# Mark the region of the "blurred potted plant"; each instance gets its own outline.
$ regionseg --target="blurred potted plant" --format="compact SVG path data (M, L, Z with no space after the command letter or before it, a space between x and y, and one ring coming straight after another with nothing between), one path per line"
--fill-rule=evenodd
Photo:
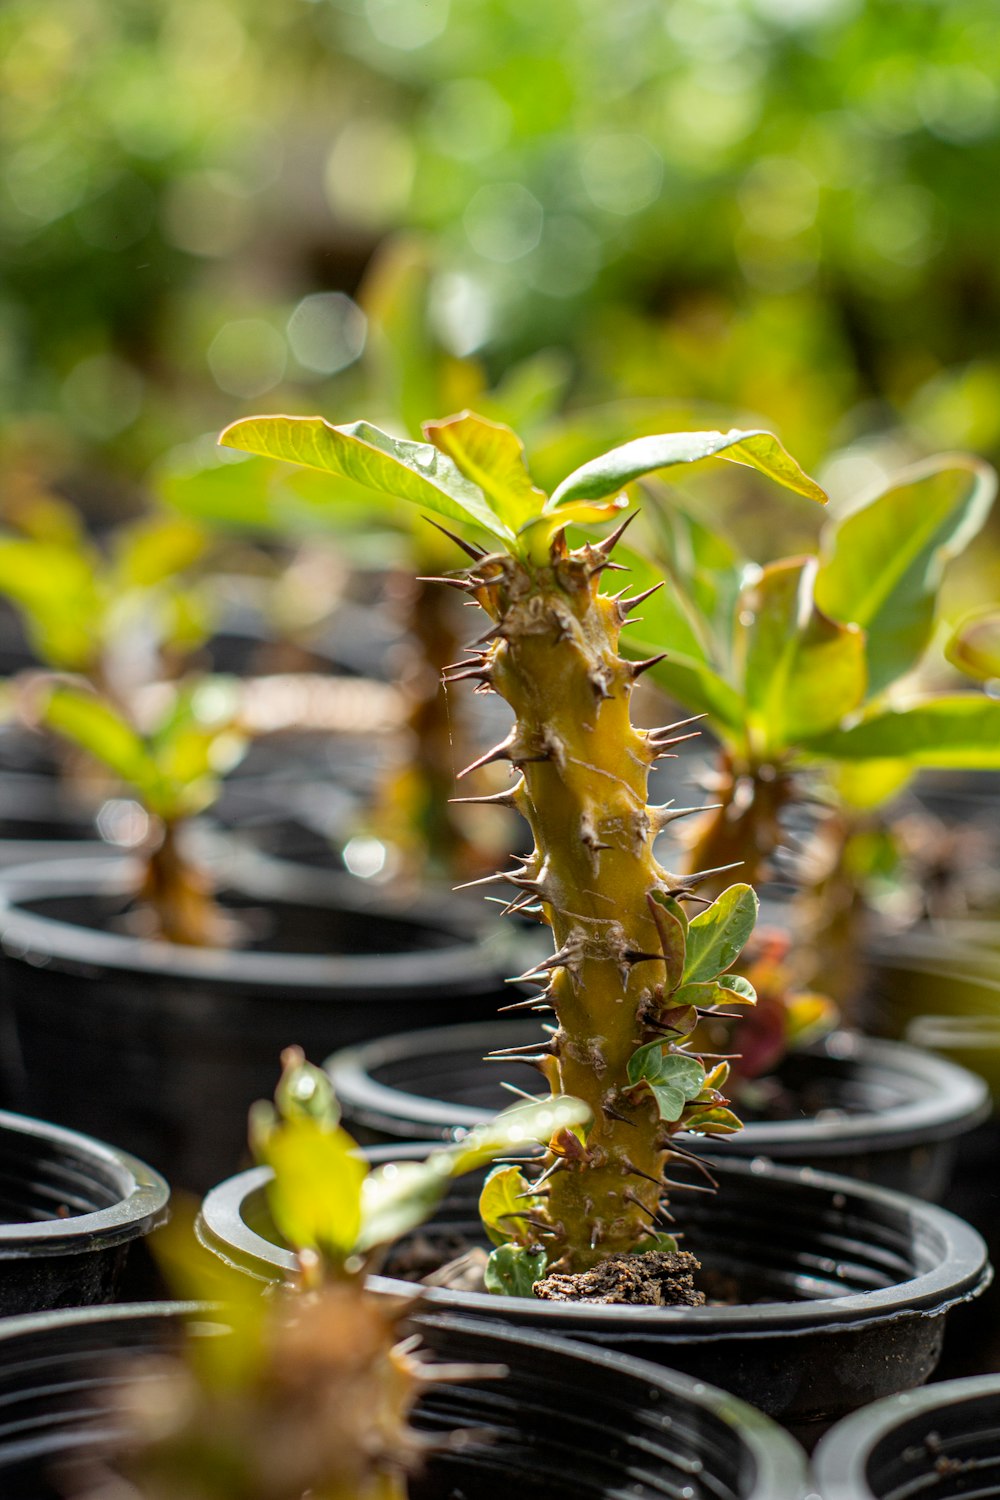
M326 1077L289 1048L274 1108L261 1102L254 1110L252 1138L275 1172L268 1189L273 1213L295 1250L295 1271L271 1298L230 1268L198 1255L185 1231L160 1240L168 1274L185 1294L210 1301L115 1310L111 1317L20 1320L0 1333L0 1388L17 1375L11 1431L32 1422L41 1440L9 1446L0 1438L0 1470L6 1486L39 1482L43 1469L64 1495L106 1494L108 1485L126 1483L134 1495L297 1500L305 1493L378 1500L421 1494L493 1493L518 1481L554 1494L610 1496L638 1461L651 1484L693 1468L738 1500L796 1500L805 1478L802 1456L787 1436L739 1403L628 1359L453 1318L420 1317L420 1297L376 1295L365 1283L396 1237L420 1223L454 1177L516 1144L587 1123L586 1107L569 1098L513 1108L460 1144L369 1170L341 1126ZM30 1344L32 1372L20 1365L20 1350ZM188 1320L187 1341L177 1349L180 1318ZM503 1424L496 1423L496 1402L508 1408ZM605 1440L609 1421L616 1431L613 1451Z

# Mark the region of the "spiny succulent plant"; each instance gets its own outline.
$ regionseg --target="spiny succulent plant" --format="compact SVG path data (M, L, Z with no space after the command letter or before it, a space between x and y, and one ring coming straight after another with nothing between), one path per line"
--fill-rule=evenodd
M379 1296L366 1290L365 1279L394 1239L418 1226L440 1201L450 1180L528 1142L545 1142L553 1131L586 1126L590 1114L580 1101L565 1098L514 1106L455 1145L434 1151L425 1161L392 1162L371 1170L341 1124L329 1080L293 1046L283 1055L284 1071L272 1105L261 1100L251 1112L251 1144L259 1160L274 1169L267 1190L273 1221L298 1255L296 1277L264 1298L258 1286L220 1261L193 1256L190 1232L173 1235L164 1266L183 1295L221 1303L219 1318L229 1335L189 1339L186 1358L167 1358L139 1380L124 1381L116 1421L126 1430L113 1466L135 1486L125 1493L146 1500L406 1500L406 1479L442 1441L417 1432L409 1420L420 1394L432 1383L504 1374L500 1368L433 1363L420 1356L420 1339L402 1326L420 1299ZM72 1490L91 1499L117 1493L89 1476Z
M724 1093L728 1062L695 1055L686 1043L700 1016L754 1000L749 985L729 972L753 926L758 902L747 885L733 885L711 904L696 893L707 872L679 878L655 857L656 835L684 810L647 804L647 773L686 732L683 724L641 731L630 720L631 689L652 662L628 662L619 652L619 635L643 597L601 592L622 527L602 541L570 546L565 527L604 521L629 504L624 489L644 473L717 456L754 467L807 497L826 498L767 432L683 433L641 438L581 466L547 496L531 482L520 441L510 429L468 413L425 425L426 444L397 440L363 422L337 428L317 418L260 417L237 422L222 435L223 444L345 475L474 528L461 542L471 566L444 579L485 610L490 626L447 675L502 694L514 710L515 722L507 738L461 774L504 760L518 773L514 786L490 798L520 810L535 836L529 856L495 878L514 890L508 909L535 914L552 929L556 951L521 978L537 980L543 993L518 1004L554 1011L556 1024L541 1041L517 1054L536 1063L550 1086L584 1099L594 1118L585 1136L567 1130L549 1148L540 1177L530 1182L514 1166L488 1181L482 1212L496 1247L490 1281L495 1290L522 1290L547 1269L581 1274L609 1256L665 1244L667 1164L686 1155L678 1131L728 1132L739 1128Z

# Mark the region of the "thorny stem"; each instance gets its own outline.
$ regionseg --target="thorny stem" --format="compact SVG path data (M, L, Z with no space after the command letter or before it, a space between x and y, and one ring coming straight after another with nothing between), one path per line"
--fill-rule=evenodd
M635 1250L658 1220L671 1127L662 1124L651 1093L628 1088L627 1065L636 1048L660 1035L645 1022L654 1018L665 970L647 896L678 884L653 856L656 820L646 801L648 771L662 751L630 721L629 699L637 668L619 656L616 644L626 615L615 601L599 592L598 577L607 555L597 546L567 552L560 535L544 565L503 555L477 566L477 598L497 625L497 637L483 653L483 677L514 707L517 727L495 758L508 758L522 775L509 800L528 820L536 844L523 869L507 877L517 887L538 897L557 948L546 995L559 1023L539 1065L551 1087L586 1100L595 1118L584 1152L552 1173L549 1196L532 1216L545 1223L550 1269L581 1271L612 1255ZM546 1168L560 1163L550 1154Z
M707 789L721 805L703 814L691 830L692 837L687 846L685 863L688 873L739 865L727 875L714 876L699 884L699 893L715 897L734 877L756 887L770 874L769 861L782 842L781 813L795 797L792 778L773 765L740 766L730 751L722 751Z

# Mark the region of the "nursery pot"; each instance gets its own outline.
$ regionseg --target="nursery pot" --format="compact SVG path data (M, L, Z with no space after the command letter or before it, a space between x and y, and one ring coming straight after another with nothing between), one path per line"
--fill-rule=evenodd
M730 1140L703 1138L693 1144L701 1154L763 1156L786 1164L814 1165L936 1201L947 1186L959 1137L989 1115L989 1094L982 1080L965 1069L912 1047L840 1032L786 1057L775 1073L789 1118L749 1120L740 1134ZM346 1120L356 1137L366 1142L444 1138L487 1119L512 1101L500 1078L537 1092L537 1073L523 1065L485 1061L488 1051L539 1038L538 1022L496 1021L379 1038L347 1048L326 1063Z
M173 1183L200 1191L243 1160L247 1108L256 1098L273 1094L282 1048L296 1042L318 1061L337 1046L384 1031L495 1012L506 959L459 910L428 910L428 902L393 902L350 877L244 861L222 900L250 931L250 943L242 949L196 949L133 936L121 924L138 873L130 861L99 860L25 867L8 873L0 886L0 997L8 1100L19 1109L114 1139L163 1170Z
M537 1333L523 1333L436 1313L413 1321L427 1348L440 1360L505 1366L502 1378L433 1386L418 1406L415 1424L433 1435L465 1429L467 1439L452 1452L431 1454L426 1472L409 1486L413 1500L508 1500L511 1493L544 1500L649 1500L683 1496L687 1500L801 1500L807 1484L803 1454L773 1423L729 1396L622 1356L583 1348ZM201 1337L225 1336L224 1311L163 1303L15 1319L0 1328L0 1487L6 1500L55 1500L48 1476L56 1460L63 1464L113 1440L116 1426L109 1402L125 1368L136 1379L146 1357L175 1348L183 1315L200 1317Z
M0 1112L0 1316L111 1301L131 1248L166 1218L169 1190L163 1179L140 1160L88 1136L6 1112Z
M823 1500L905 1500L918 1494L921 1500L949 1500L961 1496L968 1500L998 1500L1000 1492L1000 1376L995 1374L945 1383L888 1398L842 1421L825 1436L814 1457L814 1471Z
M867 986L862 1005L866 1031L889 1037L903 1037L917 1017L935 1014L961 1018L996 1015L1000 1009L1000 923L984 920L930 922L903 933L876 935L869 944Z
M428 1306L570 1337L647 1359L726 1389L777 1418L808 1443L830 1423L863 1403L925 1382L938 1362L947 1310L983 1292L991 1277L984 1244L973 1228L937 1207L878 1187L803 1169L776 1167L762 1160L712 1163L721 1188L717 1195L691 1194L676 1211L686 1241L717 1285L731 1290L736 1302L696 1307L603 1306L512 1298L433 1287L427 1290ZM280 1243L266 1212L268 1169L256 1168L224 1183L205 1198L198 1223L199 1238L208 1249L261 1281L272 1281L294 1269L294 1255ZM476 1208L483 1172L457 1181L434 1218L418 1232L438 1265L469 1246L486 1245ZM374 1148L365 1153L372 1162L425 1156L428 1146ZM399 1293L406 1284L387 1274L372 1284Z

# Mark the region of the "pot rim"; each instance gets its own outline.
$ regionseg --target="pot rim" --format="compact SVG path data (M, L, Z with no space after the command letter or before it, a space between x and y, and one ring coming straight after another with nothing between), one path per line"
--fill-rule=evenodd
M981 1396L1000 1397L1000 1372L946 1381L882 1398L842 1419L821 1438L813 1455L813 1466L823 1500L877 1500L866 1478L867 1463L874 1448L901 1421L951 1407Z
M325 871L276 869L270 861L247 857L221 863L221 875L242 892L262 901L313 906L318 910L338 908L361 918L370 913L432 927L455 939L446 946L385 954L303 954L216 948L196 949L160 940L104 931L23 910L25 900L78 895L122 895L134 888L139 867L135 859L91 858L53 863L38 861L0 871L0 947L7 956L32 961L37 954L73 967L98 968L252 988L266 986L302 989L327 989L356 999L356 990L371 987L376 968L379 985L396 985L411 990L458 984L485 989L499 982L503 942L482 934L458 912L443 913L430 899L398 904L385 899L380 892L355 889L353 877Z
M990 1091L984 1079L955 1063L904 1043L872 1039L840 1029L802 1052L871 1065L922 1080L932 1092L910 1102L828 1120L804 1119L749 1122L731 1146L742 1155L781 1154L805 1149L818 1155L835 1154L850 1146L900 1148L948 1138L982 1123L991 1113ZM401 1109L416 1125L449 1129L474 1126L489 1119L493 1111L473 1106L451 1105L384 1084L371 1075L374 1067L436 1052L495 1047L509 1021L471 1023L390 1035L344 1048L323 1063L340 1102L399 1117ZM719 1147L700 1138L699 1149L715 1157Z
M863 1326L906 1316L936 1316L984 1291L993 1277L983 1238L967 1223L944 1209L895 1191L805 1167L776 1166L763 1158L714 1160L711 1166L718 1175L760 1180L832 1196L838 1210L854 1199L859 1209L889 1210L905 1217L912 1233L936 1238L941 1253L931 1270L879 1290L804 1301L692 1307L612 1306L497 1297L485 1292L459 1292L438 1287L421 1288L421 1296L429 1307L502 1319L504 1310L554 1328L584 1326L593 1331L648 1332L651 1322L656 1332L684 1342L718 1338L747 1338ZM243 1219L242 1206L250 1194L262 1189L273 1174L270 1168L257 1166L228 1179L205 1195L194 1229L201 1244L228 1264L262 1280L273 1280L296 1269L295 1255L258 1235ZM373 1148L363 1153L372 1163L423 1157L440 1142ZM377 1274L369 1279L372 1288L393 1295L413 1295L413 1283Z
M103 1250L149 1233L167 1218L170 1189L164 1177L138 1158L93 1137L71 1129L7 1111L0 1111L0 1131L9 1131L13 1136L36 1140L59 1147L84 1165L100 1165L120 1184L121 1199L106 1208L49 1220L0 1223L0 1261L22 1259L27 1251L36 1256L54 1256Z
M808 1472L804 1450L778 1423L744 1401L708 1383L625 1354L559 1337L558 1352L613 1377L627 1377L709 1412L733 1432L744 1451L749 1452L754 1464L753 1488L744 1500L799 1500L807 1488ZM0 1319L0 1345L19 1338L32 1339L50 1329L99 1326L107 1321L126 1323L147 1319L224 1318L225 1306L213 1301L157 1301L66 1309L52 1309ZM457 1334L552 1353L554 1335L531 1329L522 1329L446 1313L417 1313L412 1317L416 1327L429 1326Z

